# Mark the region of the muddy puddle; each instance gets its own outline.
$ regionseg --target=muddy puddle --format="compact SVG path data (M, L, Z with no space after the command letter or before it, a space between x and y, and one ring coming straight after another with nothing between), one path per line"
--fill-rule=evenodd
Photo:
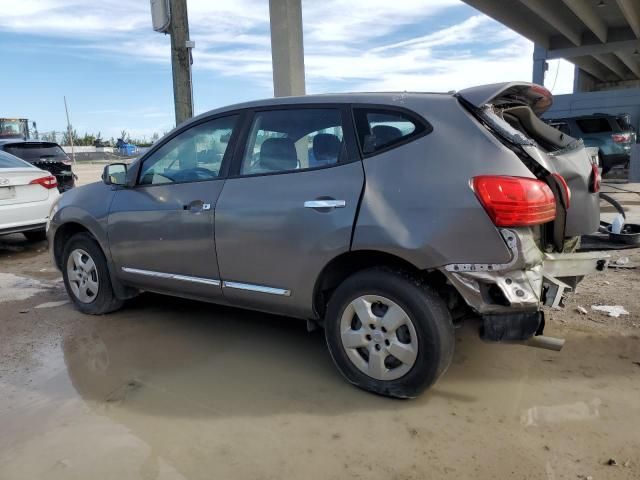
M40 291L0 301L0 480L27 479L330 479L522 478L531 479L640 479L640 330L631 327L639 310L613 281L634 273L605 273L612 284L586 283L584 289L595 299L602 287L612 290L605 293L630 308L632 319L606 328L609 317L553 312L546 333L567 338L565 349L558 353L512 345L492 345L481 342L472 323L456 331L456 353L449 372L428 392L414 401L391 400L365 393L346 383L334 368L320 332L307 333L302 321L154 295L141 295L118 313L98 317L81 315L73 307L51 273L32 273L51 266L46 255L23 252L8 260L0 257L0 278L5 284L29 280Z

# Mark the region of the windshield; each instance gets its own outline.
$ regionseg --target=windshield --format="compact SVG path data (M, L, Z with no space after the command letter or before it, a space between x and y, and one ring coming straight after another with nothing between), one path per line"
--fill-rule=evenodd
M26 120L20 119L0 119L0 138L4 138L27 137L26 127L27 123Z

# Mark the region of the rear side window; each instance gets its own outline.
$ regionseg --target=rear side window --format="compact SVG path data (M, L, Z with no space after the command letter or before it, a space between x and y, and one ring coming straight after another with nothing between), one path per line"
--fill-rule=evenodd
M6 153L0 150L0 168L28 168L26 167L34 168L32 165L12 155Z
M593 118L591 119L584 119L576 120L577 124L583 133L589 134L596 133L602 133L611 132L612 129L607 118Z
M354 113L358 138L363 154L369 155L383 151L405 143L411 139L425 133L427 126L409 113L381 108L355 108ZM432 129L429 125L427 133Z
M42 160L49 160L54 159L67 160L68 158L62 148L56 144L46 143L17 143L4 146L4 150L26 161L35 162Z

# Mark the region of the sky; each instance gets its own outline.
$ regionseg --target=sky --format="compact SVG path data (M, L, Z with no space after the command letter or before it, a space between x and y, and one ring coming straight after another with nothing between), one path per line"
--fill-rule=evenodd
M0 0L0 57L3 61L0 76L0 117L25 117L36 121L40 132L66 129L63 95L68 100L72 124L79 134L100 132L103 139L116 138L123 129L136 139L164 133L174 127L173 100L169 36L151 30L150 0ZM531 81L533 43L458 0L302 0L306 93L358 91L450 91L480 84L514 80ZM187 0L191 38L195 42L193 72L194 105L196 114L222 106L273 95L269 28L268 0ZM573 66L565 61L551 61L545 84L555 94L570 93L573 81Z

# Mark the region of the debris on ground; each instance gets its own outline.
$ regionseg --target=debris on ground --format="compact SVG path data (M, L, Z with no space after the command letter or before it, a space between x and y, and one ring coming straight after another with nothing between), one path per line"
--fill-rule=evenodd
M606 463L606 465L611 466L617 466L619 465L617 461L613 458L610 458Z
M581 314L586 315L588 313L587 309L581 306L577 306L575 310Z
M611 306L607 305L591 305L591 309L605 313L611 317L618 317L621 315L629 315L629 313L623 306L619 305L615 305Z
M625 265L629 263L629 258L627 257L621 257L617 259L616 259L614 263L616 266Z

